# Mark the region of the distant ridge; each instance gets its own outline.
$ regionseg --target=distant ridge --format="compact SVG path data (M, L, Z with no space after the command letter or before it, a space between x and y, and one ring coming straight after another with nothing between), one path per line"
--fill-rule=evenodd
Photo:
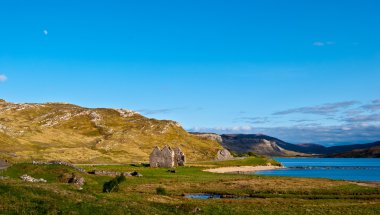
M333 157L352 158L380 158L380 142L376 142L379 143L375 145L367 148L357 148L350 151L343 152L332 154L327 155L327 157ZM374 144L369 144L372 145Z
M353 150L365 150L359 155L365 157L366 150L369 152L373 151L368 148L380 146L380 141L372 143L364 144L358 144L327 147L317 144L310 143L300 144L296 144L288 143L279 139L269 136L261 134L222 134L224 135L219 135L222 140L222 146L234 152L239 153L245 153L252 152L259 155L274 156L320 156L322 157L332 155L339 157L341 153L349 152ZM215 139L217 134L208 134ZM354 153L348 153L343 155L345 156L354 155ZM207 137L207 133L201 133L203 137Z

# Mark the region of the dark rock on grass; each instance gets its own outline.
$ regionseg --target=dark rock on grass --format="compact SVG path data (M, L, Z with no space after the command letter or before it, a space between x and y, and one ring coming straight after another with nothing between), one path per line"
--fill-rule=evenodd
M135 171L131 173L131 176L137 177L141 177L144 176L140 173Z
M197 207L193 209L192 212L192 213L196 213L201 211L201 208Z
M85 178L75 173L64 173L58 177L58 180L63 183L64 183L74 184L75 186L82 187L85 183Z
M176 170L169 170L166 172L172 173L176 173Z

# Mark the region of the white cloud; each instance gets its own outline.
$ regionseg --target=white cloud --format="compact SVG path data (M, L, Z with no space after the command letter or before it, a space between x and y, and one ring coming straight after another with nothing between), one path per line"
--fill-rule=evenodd
M345 101L343 102L329 103L321 105L313 106L302 107L298 108L290 109L273 113L273 115L285 115L297 113L310 114L324 115L328 115L336 113L343 109L348 108L354 105L360 103L357 101Z
M315 46L320 46L318 47L324 46L328 46L335 45L335 42L331 41L325 41L327 42L321 41L317 41L312 44Z
M0 74L0 82L4 82L8 79L6 75Z
M313 45L316 46L325 46L325 43L324 42L316 41L318 42L314 42Z

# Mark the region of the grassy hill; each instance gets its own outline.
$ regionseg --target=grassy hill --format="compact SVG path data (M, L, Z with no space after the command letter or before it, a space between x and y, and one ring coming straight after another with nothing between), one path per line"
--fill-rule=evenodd
M0 99L0 159L5 159L17 161L44 160L63 160L75 163L118 163L147 161L153 147L167 144L174 147L180 146L190 161L211 159L215 157L216 153L221 146L215 141L205 139L189 134L177 123L173 121L149 119L133 111L122 109L114 109L98 108L92 109L64 103L24 104L11 103Z

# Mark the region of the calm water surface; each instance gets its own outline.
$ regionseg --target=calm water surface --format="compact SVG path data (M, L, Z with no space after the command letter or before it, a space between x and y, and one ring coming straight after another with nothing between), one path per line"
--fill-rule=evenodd
M277 161L282 163L287 168L277 170L259 171L255 174L265 175L278 176L304 177L311 178L324 178L348 180L363 181L375 181L380 182L380 158L273 158Z

